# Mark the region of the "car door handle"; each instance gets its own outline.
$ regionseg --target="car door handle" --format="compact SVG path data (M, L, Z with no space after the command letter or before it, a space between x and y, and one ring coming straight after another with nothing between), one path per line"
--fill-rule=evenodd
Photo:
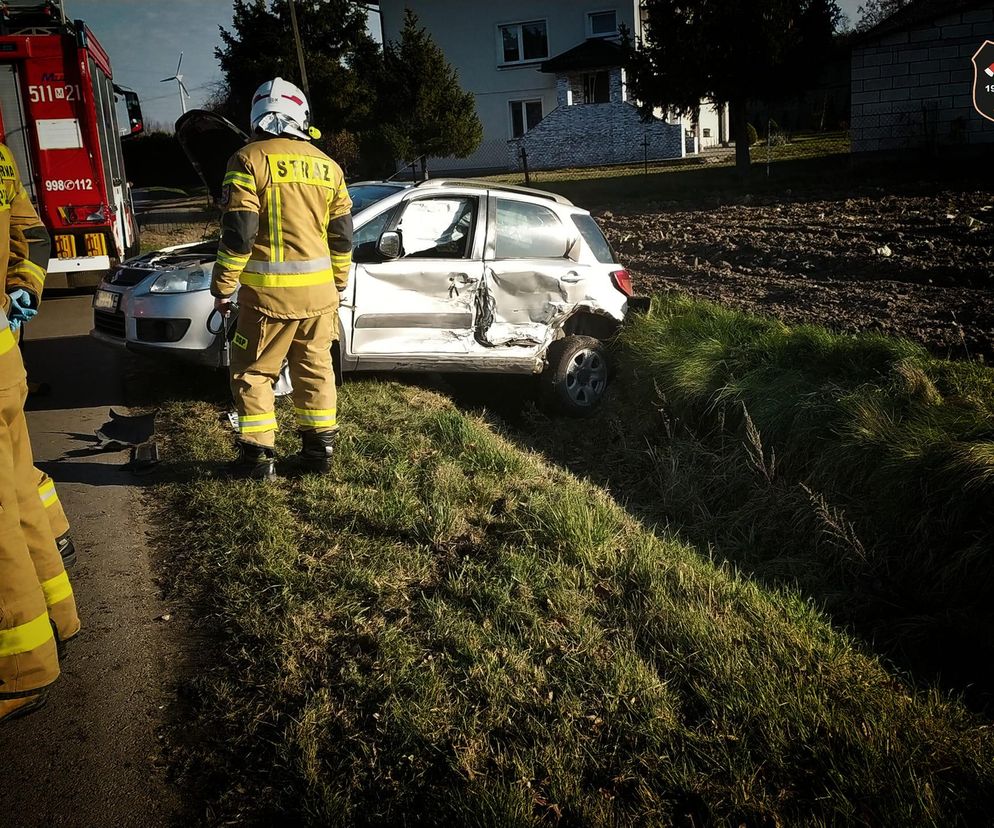
M466 285L478 283L479 279L464 273L457 273L450 275L450 281L453 282L458 281L459 284Z
M569 271L562 277L561 281L570 284L574 284L579 282L582 278L577 272L573 271Z

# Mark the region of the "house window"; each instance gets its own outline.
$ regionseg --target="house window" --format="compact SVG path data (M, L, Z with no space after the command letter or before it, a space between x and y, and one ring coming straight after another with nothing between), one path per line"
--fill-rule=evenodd
M587 73L583 77L584 103L588 104L597 103L610 103L609 71L599 71L592 73Z
M510 101L511 138L519 138L538 124L543 118L542 100L532 100L528 101Z
M548 46L547 26L544 20L527 22L499 26L500 46L503 64L520 63L547 59L549 55Z
M710 138L711 136L711 129L709 128L703 128L702 133L703 131L703 137L706 138Z
M612 11L595 12L587 14L589 37L610 37L618 34L617 17L616 11Z

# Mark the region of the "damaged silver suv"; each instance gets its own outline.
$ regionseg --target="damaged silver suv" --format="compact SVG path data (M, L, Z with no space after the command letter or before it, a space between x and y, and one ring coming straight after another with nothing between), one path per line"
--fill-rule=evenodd
M341 370L541 374L549 400L566 413L584 415L600 402L608 383L608 363L604 343L623 323L632 295L630 280L591 215L558 195L483 181L440 179L376 194L380 198L355 212L354 263L340 309L341 332L339 362ZM122 264L127 284L121 284L112 273L95 296L95 336L101 340L221 366L225 361L224 334L209 327L212 303L208 288L216 241L177 247ZM197 164L212 190L219 189L228 148L211 154L221 162L209 174L203 162ZM139 338L140 331L161 331L160 341Z

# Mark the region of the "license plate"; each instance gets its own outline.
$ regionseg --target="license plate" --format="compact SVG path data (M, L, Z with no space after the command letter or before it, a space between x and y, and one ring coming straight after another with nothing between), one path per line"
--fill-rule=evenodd
M97 290L94 297L93 306L96 309L112 311L117 311L120 298L120 294L113 292L102 290Z

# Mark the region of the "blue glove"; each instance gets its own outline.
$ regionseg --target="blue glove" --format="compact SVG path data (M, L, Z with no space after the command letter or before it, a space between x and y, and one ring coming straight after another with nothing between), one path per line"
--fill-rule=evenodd
M11 303L9 316L11 322L18 321L18 327L20 323L29 321L37 315L38 311L31 306L34 304L34 297L27 291L23 289L18 289L8 294Z
M9 320L9 327L12 332L16 335L20 329L21 323L20 319L13 318Z

